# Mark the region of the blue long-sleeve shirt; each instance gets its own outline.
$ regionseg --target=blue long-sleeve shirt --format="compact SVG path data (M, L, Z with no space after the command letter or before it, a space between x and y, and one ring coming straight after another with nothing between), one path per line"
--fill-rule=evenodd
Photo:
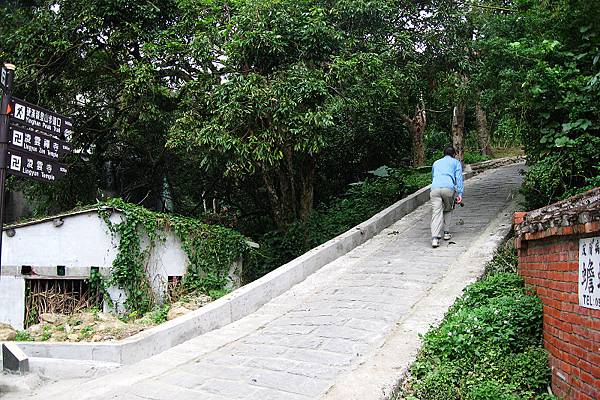
M453 157L446 156L434 162L432 169L432 182L431 189L442 188L448 188L456 191L458 195L463 196L464 191L462 169L461 162Z

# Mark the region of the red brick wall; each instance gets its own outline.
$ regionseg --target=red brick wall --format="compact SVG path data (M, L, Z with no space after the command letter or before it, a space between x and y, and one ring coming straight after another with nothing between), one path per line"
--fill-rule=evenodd
M543 302L543 332L544 344L550 355L550 365L552 369L552 389L555 394L566 399L575 399L596 400L600 399L600 311L578 306L578 250L580 238L600 235L599 232L592 233L589 229L579 229L575 227L574 231L559 233L546 231L546 236L539 231L533 240L525 240L525 236L517 240L519 259L519 272L527 284L534 288ZM581 235L569 233L580 231L590 233ZM515 222L519 222L519 216L515 216Z

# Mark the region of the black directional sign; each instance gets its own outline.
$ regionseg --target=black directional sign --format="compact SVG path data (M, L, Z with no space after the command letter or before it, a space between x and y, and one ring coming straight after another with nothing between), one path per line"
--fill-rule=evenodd
M73 120L49 110L36 106L14 97L12 97L10 108L10 117L11 125L18 124L36 129L58 137L63 137L72 133L73 125Z
M7 88L7 84L8 72L6 68L4 67L2 67L0 71L0 89L4 92L5 92Z
M48 158L55 161L66 155L71 153L71 145L67 142L57 139L56 137L43 134L26 129L17 127L11 127L9 134L9 150L13 149L19 151L23 151L23 150L38 156Z
M54 182L65 176L68 171L66 166L57 162L28 152L20 151L13 149L9 149L8 154L8 172L16 176L25 177L44 182Z

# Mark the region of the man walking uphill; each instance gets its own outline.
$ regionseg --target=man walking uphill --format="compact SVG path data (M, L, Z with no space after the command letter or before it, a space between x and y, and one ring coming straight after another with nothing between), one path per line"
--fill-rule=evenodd
M449 240L452 236L449 231L450 221L455 199L457 204L461 204L464 191L461 161L455 159L456 150L452 147L448 147L444 149L444 157L434 162L432 169L432 182L430 196L432 207L432 219L431 223L432 243L432 247L438 247L441 236L442 228L444 240Z

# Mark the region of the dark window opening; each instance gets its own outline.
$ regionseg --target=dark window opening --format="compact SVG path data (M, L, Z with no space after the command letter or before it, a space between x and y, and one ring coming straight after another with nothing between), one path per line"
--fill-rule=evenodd
M93 308L97 308L101 309L103 301L102 293L90 286L86 280L80 279L26 279L25 302L25 328L37 324L41 314L48 313L69 315Z
M181 287L182 276L168 276L167 279L167 294L170 300L175 301L179 298L182 293L181 294L182 285Z

